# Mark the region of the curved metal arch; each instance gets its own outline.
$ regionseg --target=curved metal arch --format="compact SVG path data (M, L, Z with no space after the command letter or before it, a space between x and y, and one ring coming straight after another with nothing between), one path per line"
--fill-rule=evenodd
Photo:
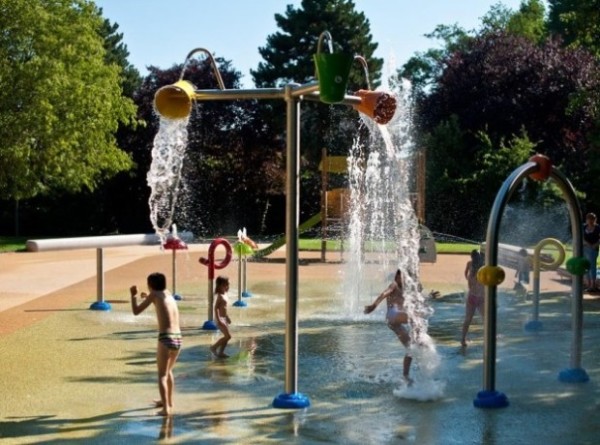
M508 202L523 178L539 170L539 165L535 162L529 161L513 171L501 186L492 207L488 224L486 239L485 264L489 266L497 266L498 258L498 242L501 217ZM491 285L485 288L484 346L484 358L483 381L484 391L488 393L495 393L496 337L497 313L497 286ZM572 234L573 256L578 257L582 255L582 219L579 202L572 185L562 173L552 167L550 177L554 179L561 190L568 205ZM582 276L573 275L572 294L572 334L573 332L570 363L572 369L581 369L583 308L582 303Z

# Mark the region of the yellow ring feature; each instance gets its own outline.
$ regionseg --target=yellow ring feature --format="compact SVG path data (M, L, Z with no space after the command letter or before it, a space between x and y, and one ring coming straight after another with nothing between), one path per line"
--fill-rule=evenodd
M558 268L564 262L565 258L565 250L563 244L559 240L552 238L547 238L540 241L536 246L534 252L534 261L537 261L539 266L547 270L554 270ZM550 245L556 247L558 254L556 258L553 258L553 262L544 262L543 258L540 254L543 248Z

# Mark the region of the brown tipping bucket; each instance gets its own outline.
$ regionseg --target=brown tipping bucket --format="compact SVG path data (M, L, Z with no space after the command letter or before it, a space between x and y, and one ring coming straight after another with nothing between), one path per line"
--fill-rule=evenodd
M353 106L356 110L370 117L377 123L383 125L387 124L393 117L395 113L397 101L395 96L390 93L380 91L360 90L355 93L355 95L361 98L361 103Z

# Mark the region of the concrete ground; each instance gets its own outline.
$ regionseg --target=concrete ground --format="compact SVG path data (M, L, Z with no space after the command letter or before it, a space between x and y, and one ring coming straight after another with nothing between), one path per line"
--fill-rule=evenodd
M433 444L472 443L593 444L600 435L600 424L597 420L600 395L596 382L600 377L598 303L595 296L586 296L585 320L591 320L584 345L585 366L592 380L566 395L546 393L555 412L540 406L539 422L522 423L525 415L536 417L535 410L524 413L512 406L490 414L472 407L473 392L458 404L477 424L443 417L444 407L457 402L451 389L431 420L439 431L425 433L403 418L412 434L396 426L377 439L352 440L324 427L311 435L311 416L332 416L319 400L306 410L288 412L272 408L273 386L283 388L282 372L255 372L266 363L259 359L271 346L263 335L265 330L282 335L285 303L285 276L284 251L277 251L270 262L248 262L248 290L270 296L252 302L249 309L232 310L235 360L225 364L211 359L207 351L217 334L199 329L207 318L206 296L208 284L206 268L198 263L198 257L207 255L207 245L190 245L190 250L178 252L178 292L185 296L180 305L185 343L176 375L178 414L165 420L154 416L151 401L156 395L154 350L156 331L154 314L130 315L128 289L133 283L144 289L147 273L162 271L171 279L172 254L151 246L104 249L105 298L113 307L108 313L88 309L97 298L96 249L54 252L0 253L0 444L59 443L148 443L156 440L171 443L404 443ZM462 306L450 301L465 290L463 271L468 258L463 255L439 255L436 264L421 264L421 280L427 290L440 290L439 312L454 320L438 332L440 345L448 351L458 350ZM338 279L342 263L308 261L299 267L299 280L304 292L320 295L321 288ZM471 353L468 357L449 352L449 363L474 368L477 381L481 366L481 324L473 325ZM542 273L541 292L568 298L569 283L561 282L553 272ZM521 441L515 441L514 433L495 432L492 417L510 419L518 414ZM561 430L569 432L540 441L550 429L542 418L552 419L552 425L563 410L582 414L566 418ZM223 271L232 279L231 302L236 299L237 269L233 264ZM256 380L242 391L233 391L231 383L245 382L249 373ZM568 401L574 393L586 393L586 407ZM300 253L302 259L316 260L318 253ZM313 308L301 308L301 315L314 316ZM327 301L320 296L314 307L326 307ZM504 290L510 292L512 282L510 270ZM529 311L526 300L514 305ZM379 416L375 410L371 420L377 424ZM261 384L269 388L264 394L259 389ZM353 409L349 406L342 413L346 415ZM331 417L325 424L338 421Z

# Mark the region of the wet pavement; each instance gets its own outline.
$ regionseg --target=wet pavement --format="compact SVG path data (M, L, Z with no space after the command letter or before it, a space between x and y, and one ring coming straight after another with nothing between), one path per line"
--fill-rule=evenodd
M499 291L496 388L507 396L511 405L500 409L475 409L473 400L482 388L482 324L476 316L467 349L459 347L465 285L463 275L466 255L439 255L437 264L421 264L421 278L426 290L439 290L442 296L430 302L435 310L429 331L435 343L439 364L427 382L419 381L409 391L401 378L403 350L385 325L383 311L367 316L348 311L347 297L338 291L343 264L306 261L299 268L299 314L298 389L310 399L310 407L298 410L273 409L272 400L284 391L285 271L282 252L275 255L280 261L248 263L248 290L252 292L245 308L230 307L233 339L228 347L231 358L216 361L207 350L218 334L201 329L207 318L207 271L197 262L208 246L198 245L178 256L178 290L185 298L179 303L185 344L176 369L176 414L171 418L155 417L151 400L157 397L155 362L156 326L153 311L134 317L130 311L127 288L134 283L143 288L146 275L157 270L171 276L171 252L160 252L157 247L105 248L105 297L112 305L111 312L93 311L88 308L96 298L95 249L55 252L0 254L0 279L3 283L0 299L0 444L56 443L127 444L146 443L257 444L266 443L315 444L596 444L600 435L600 389L600 307L589 297L584 304L583 366L591 378L588 383L568 384L558 382L558 373L569 364L571 341L569 286L552 272L542 273L540 316L544 329L533 334L522 328L532 315L531 301L514 293L509 282ZM237 266L234 262L222 272L231 277L230 303L237 299ZM373 291L355 303L359 308L380 291L380 283L371 283ZM416 355L416 375L426 359ZM301 253L301 257L313 261L319 254Z

